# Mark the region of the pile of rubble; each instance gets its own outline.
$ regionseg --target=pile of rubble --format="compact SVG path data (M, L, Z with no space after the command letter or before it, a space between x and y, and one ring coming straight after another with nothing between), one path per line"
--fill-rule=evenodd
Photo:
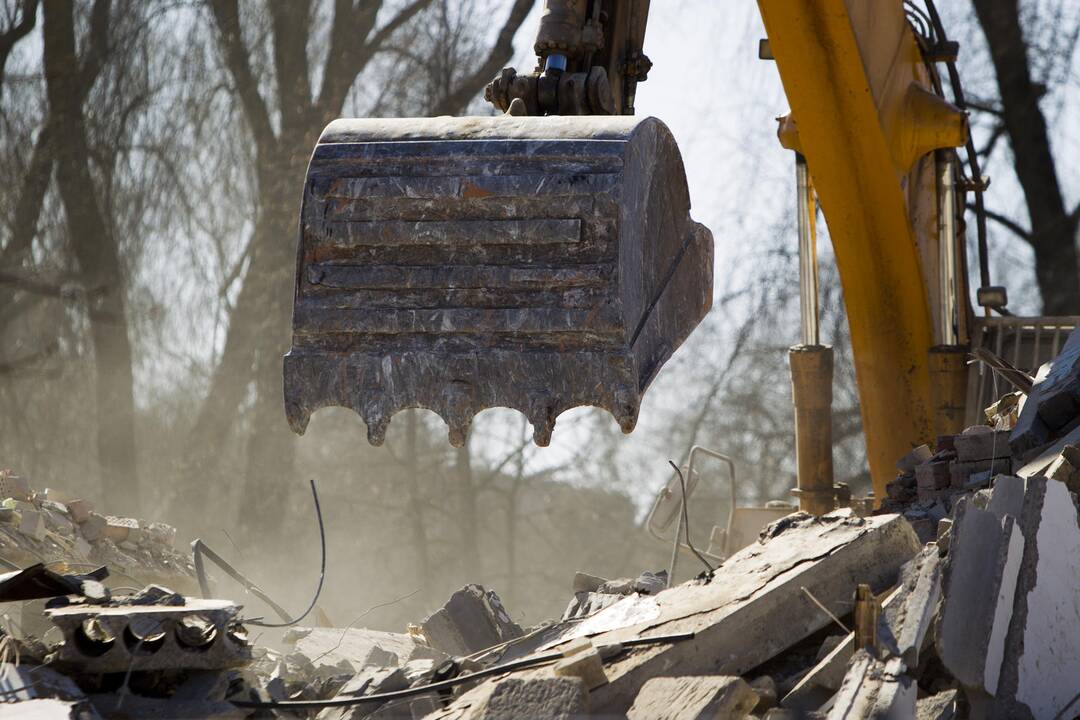
M176 529L166 524L97 513L91 502L50 487L36 492L26 479L9 470L0 470L0 555L10 566L23 567L35 563L63 564L70 567L89 564L109 566L114 575L131 575L144 582L168 584L184 591L195 591L195 575L190 556L174 549Z
M515 624L495 593L476 585L465 586L427 618L398 634L361 628L291 627L282 650L251 645L239 607L227 601L193 598L152 586L135 595L111 597L95 575L56 575L38 566L0 578L0 587L51 598L45 612L59 630L49 642L10 634L0 644L0 698L32 704L46 717L268 717L457 719L623 717L635 720L702 718L922 718L1071 718L1080 715L1080 527L1075 493L1080 484L1080 333L1074 333L1060 356L1018 393L1008 394L987 411L987 423L914 450L898 462L899 473L879 511L867 517L845 508L822 516L794 513L769 525L754 542L691 581L671 587L665 572L611 580L581 572L568 585L569 603L562 617L529 629ZM117 548L143 547L129 535ZM34 508L61 513L43 499Z

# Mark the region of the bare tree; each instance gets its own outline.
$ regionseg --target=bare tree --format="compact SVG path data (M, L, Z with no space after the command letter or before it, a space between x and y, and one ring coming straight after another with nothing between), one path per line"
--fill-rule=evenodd
M1051 148L1047 122L1040 105L1047 87L1034 78L1018 0L972 0L976 16L986 38L997 79L1000 106L996 108L985 105L981 108L997 118L1011 145L1014 168L1025 198L1030 221L1030 229L995 212L991 217L1029 244L1034 251L1036 275L1045 313L1062 315L1080 313L1080 259L1075 245L1080 218L1080 203L1069 209L1058 176L1058 166ZM1080 20L1075 20L1066 27L1055 27L1052 32L1064 34L1065 51L1071 58L1080 28Z

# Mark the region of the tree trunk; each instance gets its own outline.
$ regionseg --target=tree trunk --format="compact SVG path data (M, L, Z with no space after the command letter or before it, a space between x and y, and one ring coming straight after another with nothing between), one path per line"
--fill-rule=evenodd
M1080 266L1076 247L1077 217L1066 209L1053 158L1045 118L1039 106L1041 90L1032 80L1026 45L1020 23L1018 0L973 0L975 11L988 43L996 73L1000 95L1003 119L1013 152L1015 169L1026 200L1031 222L1030 243L1034 249L1037 281L1043 300L1043 312L1053 316L1080 313Z
M408 476L405 483L408 494L406 509L409 517L409 522L416 559L415 564L415 580L418 588L428 587L431 583L430 571L431 565L427 534L423 511L423 499L421 493L421 471L419 452L418 434L420 419L416 410L405 413L405 434L406 472Z
M479 518L477 504L478 499L473 477L468 439L465 445L455 449L455 462L458 515L456 521L459 533L458 557L462 574L462 582L468 583L479 582L480 567L478 529Z
M132 351L128 335L124 281L117 244L99 207L88 162L89 153L81 100L86 94L81 87L74 32L74 10L72 0L47 0L44 5L43 57L59 189L65 211L70 241L83 281L89 292L89 318L95 358L97 446L107 507L112 511L137 512L140 506L135 457Z

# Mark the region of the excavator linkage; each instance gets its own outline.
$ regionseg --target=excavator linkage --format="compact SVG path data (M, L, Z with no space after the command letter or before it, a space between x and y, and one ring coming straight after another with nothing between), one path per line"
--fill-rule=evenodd
M660 368L712 305L712 233L689 218L689 199L682 159L669 129L653 117L483 117L476 118L336 120L325 129L313 153L305 182L297 256L292 348L283 360L286 414L293 431L303 433L314 410L327 406L347 406L362 415L371 444L382 444L391 416L401 408L429 408L448 424L451 444L461 446L475 413L496 406L515 408L529 418L537 445L548 445L557 415L570 408L590 404L608 409L626 433L634 429L643 393Z

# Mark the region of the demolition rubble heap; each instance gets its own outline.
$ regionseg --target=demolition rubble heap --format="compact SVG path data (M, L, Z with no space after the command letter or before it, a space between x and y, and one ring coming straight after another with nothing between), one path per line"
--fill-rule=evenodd
M665 572L614 581L580 572L568 584L568 605L563 617L529 629L518 626L492 590L469 584L420 622L397 634L360 628L290 627L282 651L251 644L240 608L231 602L179 594L154 584L134 594L112 595L99 582L107 569L84 575L58 574L38 565L0 578L4 600L51 597L44 612L58 630L36 639L11 632L0 646L2 694L8 702L32 703L41 717L313 717L319 720L405 718L457 719L615 717L633 720L709 718L923 718L1071 718L1080 714L1080 542L1076 493L1080 484L1080 332L1075 332L1057 359L1043 367L1023 392L1008 394L987 410L987 423L914 449L897 463L898 475L877 513L863 516L847 507L819 517L797 512L769 525L754 543L692 580L669 588ZM11 494L0 531L6 547L33 548L32 557L44 556L43 541L110 565L97 546L141 557L154 526L116 542L103 534L89 549L74 550L84 523L58 501ZM38 513L48 532L37 536L32 513Z

